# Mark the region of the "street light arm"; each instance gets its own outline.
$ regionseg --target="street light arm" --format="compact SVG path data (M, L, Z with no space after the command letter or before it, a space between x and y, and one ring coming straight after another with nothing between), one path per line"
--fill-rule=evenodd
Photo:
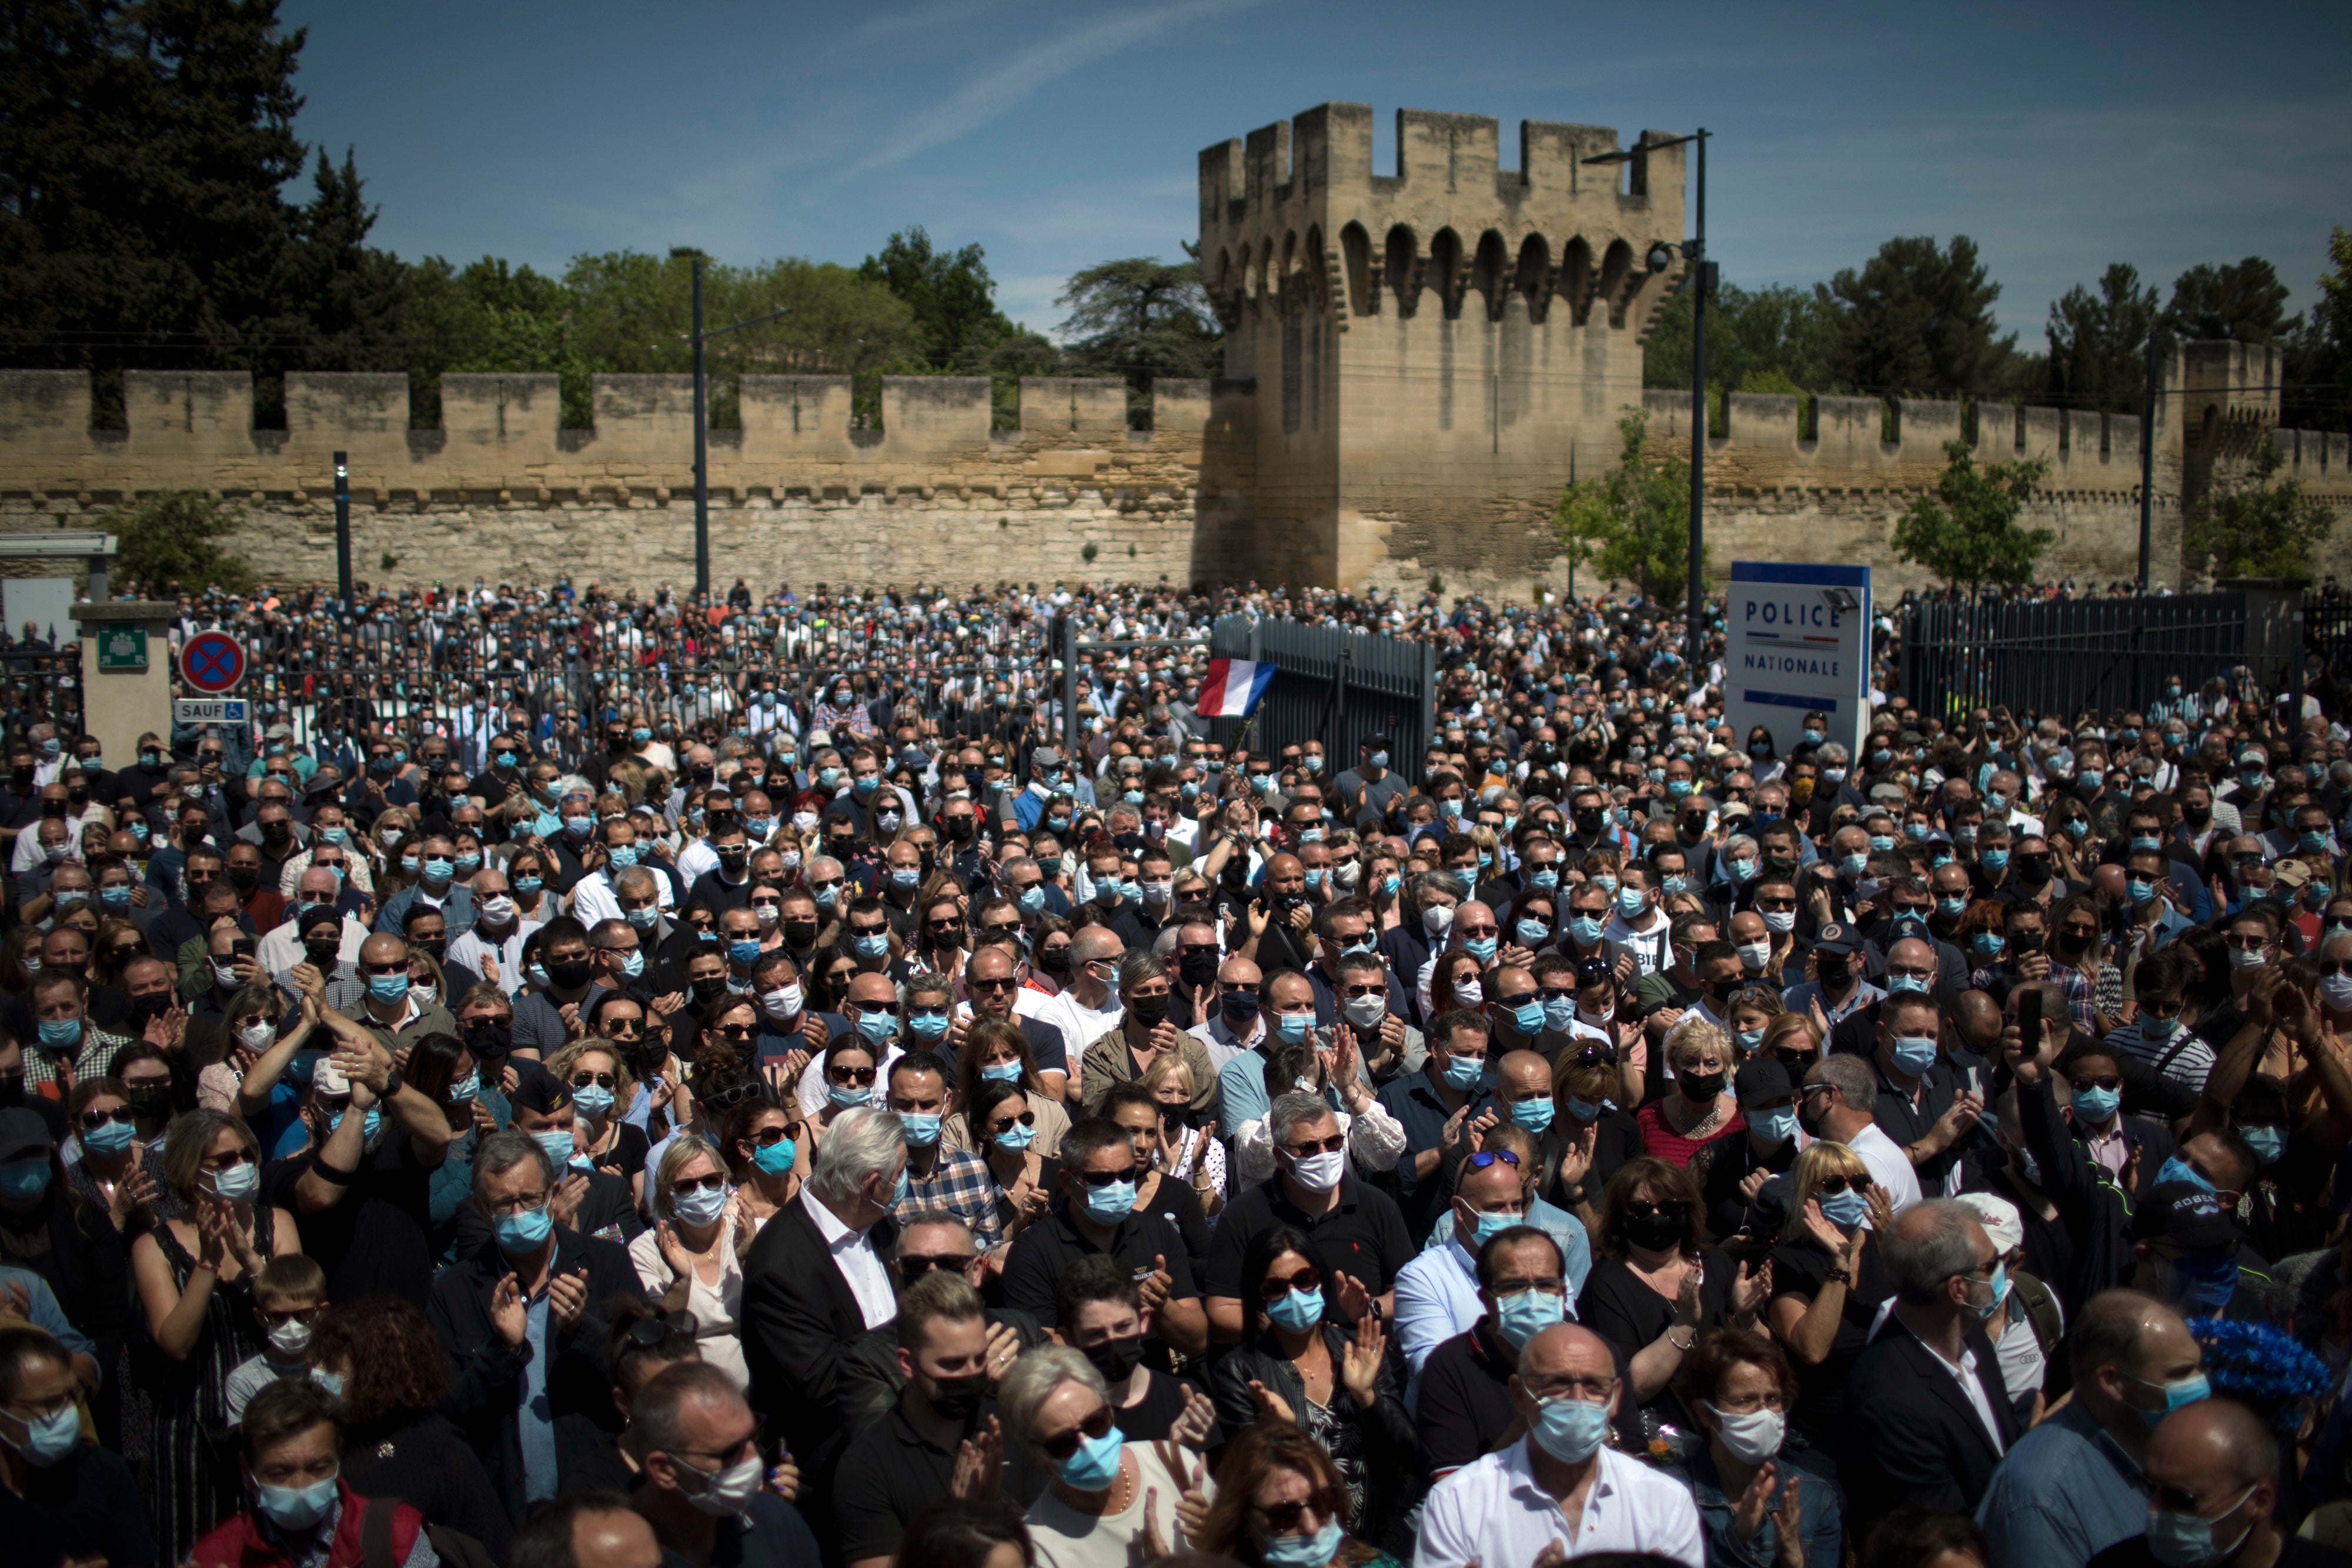
M1708 137L1711 133L1703 130L1692 133L1658 141L1639 141L1631 149L1616 150L1586 157L1580 162L1588 166L1600 166L1623 163L1641 154L1679 146Z
M786 308L745 319L725 326L706 330L700 334L704 340L729 332L794 313L792 308ZM692 340L694 333L681 335L681 340Z

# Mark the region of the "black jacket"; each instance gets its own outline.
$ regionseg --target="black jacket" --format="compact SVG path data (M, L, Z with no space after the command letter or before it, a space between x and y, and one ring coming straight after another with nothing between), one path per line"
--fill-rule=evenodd
M2046 1075L2037 1084L2017 1086L2020 1117L2027 1148L2038 1165L2042 1180L2037 1184L2056 1207L2073 1245L2074 1267L2069 1279L2047 1281L2060 1292L2070 1321L2094 1295L2127 1281L2135 1263L2128 1232L2131 1207L2125 1194L2074 1138Z
M1857 1358L1848 1380L1840 1424L1839 1477L1853 1511L1856 1534L1895 1507L1916 1504L1949 1512L1973 1513L2003 1457L2021 1435L1990 1343L1979 1328L1970 1328L1964 1342L1975 1357L1978 1384L2000 1435L1999 1448L1948 1366L1896 1317L1891 1314L1873 1343Z
M494 1242L466 1254L435 1279L427 1307L427 1316L448 1359L449 1385L441 1407L466 1435L516 1527L524 1522L527 1506L517 1406L530 1345L510 1346L498 1334L488 1310L492 1291L509 1268ZM601 1434L618 1428L619 1419L611 1397L605 1303L614 1296L642 1297L643 1291L625 1248L560 1227L555 1229L554 1273L588 1270L589 1302L579 1326L568 1336L550 1325L546 1379L560 1466L595 1448Z
M1368 1470L1364 1519L1347 1521L1349 1532L1364 1540L1380 1541L1386 1525L1402 1517L1420 1497L1425 1474L1414 1426L1404 1408L1393 1356L1384 1360L1376 1382L1376 1401L1368 1410L1337 1383L1336 1373L1347 1347L1353 1343L1354 1332L1327 1319L1320 1327L1336 1372L1331 1407L1334 1418L1353 1424L1362 1435ZM1293 1364L1269 1342L1254 1335L1215 1361L1210 1375L1211 1390L1223 1431L1237 1433L1258 1418L1249 1385L1255 1379L1297 1413L1307 1408L1303 1382Z
M804 1189L762 1227L743 1260L741 1337L752 1383L752 1405L768 1416L803 1472L802 1497L814 1504L818 1517L829 1512L834 1469L847 1441L845 1364L854 1346L868 1332L856 1299L808 1209L814 1198ZM893 1231L887 1219L877 1225L870 1239L877 1252L887 1255Z
M356 1492L372 1499L394 1499L415 1508L434 1524L447 1526L477 1540L500 1563L508 1561L513 1531L504 1505L480 1461L460 1430L438 1411L403 1411L366 1425L342 1427L342 1473Z

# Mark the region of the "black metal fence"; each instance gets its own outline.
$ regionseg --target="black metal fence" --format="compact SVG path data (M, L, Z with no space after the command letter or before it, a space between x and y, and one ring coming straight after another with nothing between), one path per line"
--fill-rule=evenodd
M2064 716L2141 706L2161 695L2167 676L2179 675L2189 692L2244 661L2249 635L2249 598L2240 591L2200 594L2045 602L1915 603L1901 643L1900 684L1905 697L1919 711L1949 718L1989 706Z
M1424 643L1285 621L1228 616L1213 627L1210 648L1214 656L1274 663L1278 670L1252 720L1218 720L1210 725L1211 737L1230 746L1244 723L1251 724L1251 750L1276 752L1285 745L1316 738L1323 743L1334 771L1354 766L1359 741L1380 734L1391 737L1391 766L1411 771L1434 731L1435 652Z
M13 746L28 742L33 727L45 723L54 726L66 748L83 727L82 661L79 640L68 630L54 648L35 643L0 646L0 682L5 682L5 701L0 701L0 744Z

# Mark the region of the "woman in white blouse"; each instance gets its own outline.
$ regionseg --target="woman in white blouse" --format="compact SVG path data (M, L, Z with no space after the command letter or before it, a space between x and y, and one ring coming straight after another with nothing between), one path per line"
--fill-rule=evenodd
M1290 1092L1318 1094L1331 1102L1335 1067L1339 1068L1336 1118L1344 1134L1354 1174L1360 1177L1393 1168L1406 1145L1405 1129L1376 1101L1355 1069L1352 1049L1342 1067L1336 1049L1317 1047L1311 1041L1276 1046L1263 1071L1268 1103ZM1241 1184L1255 1186L1272 1178L1276 1169L1272 1142L1265 1118L1245 1121L1234 1131L1234 1155Z
M655 1227L632 1240L628 1250L642 1284L666 1312L692 1312L700 1354L748 1392L748 1371L739 1334L742 1277L740 1259L755 1229L742 1221L740 1196L731 1190L726 1168L714 1146L698 1134L684 1133L673 1139L656 1165L654 1197Z
M1160 1145L1160 1160L1169 1178L1188 1183L1197 1197L1205 1218L1213 1225L1228 1194L1228 1164L1223 1145L1218 1138L1214 1114L1201 1115L1191 1109L1195 1092L1189 1066L1176 1053L1164 1053L1140 1080L1162 1109L1163 1124Z

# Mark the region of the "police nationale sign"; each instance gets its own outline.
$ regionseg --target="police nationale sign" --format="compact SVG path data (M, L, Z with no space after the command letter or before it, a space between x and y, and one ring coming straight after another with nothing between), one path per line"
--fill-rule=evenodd
M1726 712L1743 747L1753 726L1769 729L1782 758L1801 740L1806 714L1820 713L1826 720L1828 737L1858 752L1868 714L1871 594L1868 567L1735 561L1727 600Z

